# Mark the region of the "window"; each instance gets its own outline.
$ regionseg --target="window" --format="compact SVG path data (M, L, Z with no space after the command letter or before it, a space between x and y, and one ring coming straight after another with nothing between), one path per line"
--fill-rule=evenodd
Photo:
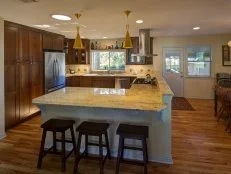
M211 54L211 48L208 46L197 46L193 47L190 47L186 48L186 58L187 66L186 64L187 74L188 76L197 77L210 77L211 75L211 65L212 61Z
M104 70L125 70L125 66L126 54L125 50L94 50L91 55L92 61L92 69L93 71Z

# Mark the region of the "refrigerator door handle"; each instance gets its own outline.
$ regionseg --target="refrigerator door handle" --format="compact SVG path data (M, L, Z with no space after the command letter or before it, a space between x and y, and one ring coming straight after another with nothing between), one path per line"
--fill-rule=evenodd
M56 66L57 70L57 78L59 78L60 72L60 67L57 59L56 58L56 62L57 68Z
M54 60L53 65L53 77L56 81L56 60Z

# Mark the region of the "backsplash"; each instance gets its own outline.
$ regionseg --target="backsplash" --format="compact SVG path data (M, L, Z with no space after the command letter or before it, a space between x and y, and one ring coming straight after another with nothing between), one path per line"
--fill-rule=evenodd
M134 71L138 74L141 74L154 73L154 70L153 65L126 65L125 68L125 72L127 73L131 73L131 75ZM66 73L69 73L69 69L71 69L75 70L76 73L90 73L91 71L91 66L89 65L66 65Z

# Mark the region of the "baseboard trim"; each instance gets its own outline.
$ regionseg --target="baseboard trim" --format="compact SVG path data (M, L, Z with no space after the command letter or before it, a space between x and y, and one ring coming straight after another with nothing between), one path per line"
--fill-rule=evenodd
M0 133L0 140L6 137L6 133L4 132L5 133Z

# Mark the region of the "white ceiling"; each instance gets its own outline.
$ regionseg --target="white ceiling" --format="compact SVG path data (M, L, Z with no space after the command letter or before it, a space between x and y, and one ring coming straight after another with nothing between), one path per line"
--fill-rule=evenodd
M124 37L125 31L126 18L124 14L124 9L130 9L132 12L129 18L131 36L137 36L139 28L148 28L152 29L152 36L167 36L190 35L212 34L223 33L231 33L231 0L40 0L36 3L24 3L19 0L0 0L0 17L10 21L30 26L38 24L48 24L53 26L52 28L47 30L65 35L69 38L74 38L76 33L75 25L71 24L76 21L74 15L75 12L81 12L82 16L79 22L86 27L81 27L80 35L89 38L101 38L104 36L111 38ZM73 20L66 22L64 22L51 19L50 15L59 13L71 16ZM139 25L134 22L138 19L143 19L144 23ZM195 26L200 26L201 30L197 31L191 30Z

